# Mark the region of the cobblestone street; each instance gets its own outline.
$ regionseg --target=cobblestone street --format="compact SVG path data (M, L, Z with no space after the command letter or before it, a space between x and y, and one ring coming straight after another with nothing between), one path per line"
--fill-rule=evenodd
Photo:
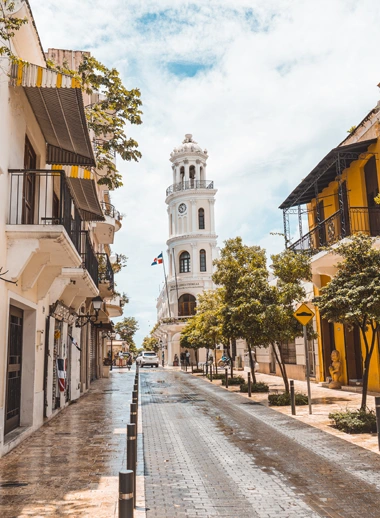
M142 372L145 468L147 516L166 517L224 516L233 517L336 517L347 518L361 516L378 518L380 505L380 458L374 454L239 396L180 372L156 372Z
M140 456L137 518L144 516L161 518L222 516L231 518L314 517L348 518L360 516L378 518L380 505L380 459L378 455L259 404L185 373L158 369L142 369L140 377L145 466L145 506L142 485L143 462ZM88 394L66 409L0 461L0 518L63 516L108 518L117 516L118 472L125 467L125 426L129 417L129 406L134 373L115 369L109 379L97 380ZM142 454L142 437L139 433L139 447Z

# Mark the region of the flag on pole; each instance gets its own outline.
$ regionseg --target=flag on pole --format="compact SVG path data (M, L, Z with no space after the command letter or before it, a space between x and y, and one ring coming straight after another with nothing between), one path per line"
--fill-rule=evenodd
M162 264L163 262L163 257L161 252L154 260L151 265L151 266L159 264Z
M58 383L59 387L59 391L62 392L65 390L66 384L66 369L65 360L62 358L57 358L56 362L57 368Z

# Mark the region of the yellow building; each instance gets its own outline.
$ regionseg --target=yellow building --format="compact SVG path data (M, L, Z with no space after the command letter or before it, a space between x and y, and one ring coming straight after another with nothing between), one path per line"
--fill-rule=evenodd
M360 231L377 238L374 242L374 246L380 246L380 206L376 205L374 198L379 194L380 176L379 155L380 149L380 105L372 110L339 146L331 150L300 183L280 206L283 211L286 242L286 247L296 251L306 250L311 254L311 263L315 295L318 295L320 288L326 285L336 272L337 257L324 248ZM341 381L344 385L360 385L362 379L364 347L359 328L351 330L341 324L334 324L322 319L316 308L320 371L317 376L322 382L329 374L328 368L331 363L331 353L335 348L340 352L343 365L343 373ZM368 390L380 391L380 371L379 348L376 348L371 361ZM299 239L292 243L290 236L290 216L298 216L298 231ZM308 227L307 234L303 231L306 221Z

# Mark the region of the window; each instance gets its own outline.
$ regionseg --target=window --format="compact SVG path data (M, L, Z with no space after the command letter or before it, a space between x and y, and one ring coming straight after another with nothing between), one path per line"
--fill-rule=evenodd
M201 207L198 211L198 215L199 229L205 229L205 220L204 209L202 208Z
M180 273L189 273L190 271L190 254L187 252L182 252L180 256Z
M281 346L282 357L285 364L296 364L296 349L295 342L292 342L288 343L283 343Z
M189 169L189 173L190 183L191 187L194 187L195 183L194 181L195 179L195 166L191 165Z
M201 251L200 249L200 272L206 272L206 252L203 248Z
M178 300L178 314L180 317L191 316L195 314L196 302L196 300L194 296L189 294L183 294Z
M183 182L184 182L185 176L185 169L183 165L180 169L180 178L181 176L180 181Z

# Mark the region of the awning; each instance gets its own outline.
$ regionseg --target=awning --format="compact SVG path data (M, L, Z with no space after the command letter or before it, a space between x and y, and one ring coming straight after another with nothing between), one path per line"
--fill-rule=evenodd
M82 93L79 82L73 77L34 65L20 65L12 65L11 76L14 86L22 86L25 92L47 143L47 163L52 164L95 166L96 164L88 130L84 108Z
M81 215L82 219L86 221L104 221L105 219L98 198L94 181L89 179L75 178L67 178L67 183L76 206Z
M343 172L343 169L349 167L353 161L360 159L360 155L368 151L369 146L375 143L377 139L372 139L344 146L339 146L330 151L308 175L302 181L279 207L281 209L286 209L298 205L302 205L311 202L316 196L316 190L316 186L319 194L336 178L338 172L337 167L340 163L341 167L339 171Z

